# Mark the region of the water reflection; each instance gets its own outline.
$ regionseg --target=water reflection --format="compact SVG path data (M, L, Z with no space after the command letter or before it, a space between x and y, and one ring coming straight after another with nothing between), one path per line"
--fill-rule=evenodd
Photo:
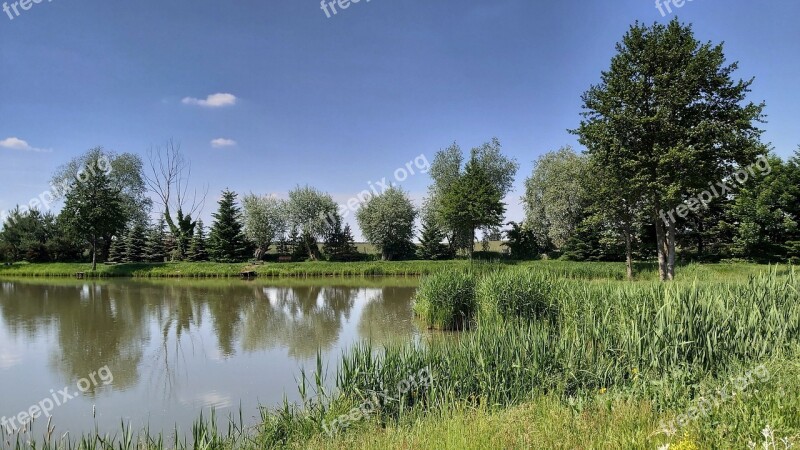
M22 411L53 388L70 385L106 364L114 374L113 386L91 391L75 403L55 412L56 423L75 434L95 428L93 420L85 417L85 406L96 403L103 412L95 421L115 431L120 419L172 429L172 425L189 426L204 407L251 407L255 416L258 404L278 404L286 393L291 400L296 388L295 379L300 365L312 366L318 350L334 368L342 351L363 339L380 345L412 340L418 333L411 308L414 280L386 280L326 285L324 280L306 284L277 285L264 282L168 281L87 281L67 280L48 282L22 280L0 281L0 416ZM23 390L13 386L23 376L30 381ZM82 411L73 416L65 413L70 409Z

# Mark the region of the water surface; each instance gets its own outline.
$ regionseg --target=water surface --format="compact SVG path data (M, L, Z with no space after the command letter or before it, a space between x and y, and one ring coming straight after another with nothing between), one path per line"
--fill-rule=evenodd
M298 400L297 381L301 366L314 371L318 350L323 355L331 381L342 352L365 339L379 345L413 341L421 334L410 307L416 279L370 279L326 280L256 282L192 280L154 281L0 280L0 418L12 418L38 404L49 408L48 399L54 404L51 414L56 436L68 431L72 436L97 429L103 432L117 433L122 419L140 430L147 426L154 431L189 430L194 420L214 408L219 416L244 413L246 422L255 423L259 405L277 407L286 395L290 401ZM33 432L40 436L45 419L39 418Z

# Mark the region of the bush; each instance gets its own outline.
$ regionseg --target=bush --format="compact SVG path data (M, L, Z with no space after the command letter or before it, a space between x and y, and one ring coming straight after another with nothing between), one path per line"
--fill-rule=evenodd
M418 289L414 306L415 313L424 320L429 327L442 330L460 330L465 328L474 315L476 303L475 294L475 278L472 273L459 271L445 271L424 277L421 281Z
M553 277L523 269L514 269L490 273L479 282L477 289L478 308L481 315L486 317L496 315L506 319L511 318L536 319L555 318L558 312L558 303L556 297L556 281Z

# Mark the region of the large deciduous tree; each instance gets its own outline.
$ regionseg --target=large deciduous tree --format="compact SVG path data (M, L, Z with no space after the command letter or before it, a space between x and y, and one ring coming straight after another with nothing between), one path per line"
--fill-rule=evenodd
M298 187L290 191L286 208L290 227L298 231L309 258L313 260L319 259L319 250L316 243L323 238L337 216L338 208L331 196L310 186Z
M590 199L587 190L586 181L589 175L587 158L578 154L570 147L565 147L555 151L544 154L536 161L531 175L525 182L525 194L522 198L526 213L525 226L534 233L538 242L546 248L551 245L557 249L562 248L573 235L586 214L586 209Z
M727 176L736 165L747 165L766 151L760 140L761 130L754 124L762 120L763 105L745 101L752 82L732 79L738 64L726 62L722 45L698 42L692 29L675 19L666 25L658 24L648 27L638 23L632 26L617 46L610 68L602 73L600 82L583 94L583 120L575 132L595 162L608 168L604 176L612 185L643 193L645 205L656 228L660 278L668 281L674 278L676 230L675 222L662 220L661 213L672 209Z
M110 188L118 192L121 203L121 215L126 223L145 222L149 220L149 215L152 205L152 200L146 196L147 188L143 174L143 162L138 155L127 153L120 154L98 147L90 150L58 168L51 180L52 192L55 200L64 199L76 188L80 186L84 181L102 173ZM100 250L99 255L107 256L112 242L112 238L118 230L112 230L97 237L97 244Z
M109 174L102 170L98 170L89 176L81 177L73 186L66 195L65 205L61 213L66 225L78 235L85 239L91 247L92 265L92 271L96 270L97 264L98 247L102 239L106 239L110 247L111 237L123 229L128 220L127 199L122 186L113 180ZM94 158L87 161L89 167L102 167L101 154L93 151Z
M243 197L243 212L245 231L246 236L255 244L255 258L260 261L267 253L272 243L285 234L287 226L286 202L272 196L259 196L252 193Z
M359 225L366 239L378 248L381 253L382 259L387 260L395 259L399 255L403 255L413 248L412 240L414 236L415 222L417 215L417 211L407 194L399 188L391 187L380 195L372 197L362 204L356 214Z
M505 211L505 205L502 201L503 195L492 180L474 153L463 173L445 193L441 200L441 214L446 226L453 231L455 236L461 236L459 249L468 251L471 259L474 250L476 229L481 228L499 227L503 222Z
M466 174L463 155L460 147L455 143L448 148L438 152L429 170L433 182L429 188L429 194L424 206L425 214L431 216L431 224L444 231L452 250L462 249L471 250L474 246L475 229L470 229L471 224L459 221L453 215L452 201L458 200L452 193L456 190L464 190L466 184L473 183L463 179ZM480 173L488 186L499 195L500 199L504 198L510 190L519 166L516 161L502 154L499 140L495 138L479 147L473 148L467 167L471 162L473 174ZM500 226L492 220L493 226ZM488 227L488 225L479 225L479 227Z
M208 191L207 185L201 190L190 187L191 170L191 164L182 153L180 144L170 140L162 147L151 148L148 152L149 167L144 176L147 185L159 204L161 214L165 221L174 240L173 258L179 260L186 258L189 245L194 234L196 222L193 218L201 214Z

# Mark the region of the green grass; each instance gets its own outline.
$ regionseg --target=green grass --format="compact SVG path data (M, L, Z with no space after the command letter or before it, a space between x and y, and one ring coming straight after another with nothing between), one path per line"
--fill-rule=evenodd
M707 414L699 417L671 436L659 432L662 422L684 413L691 405L689 401L661 412L647 399L638 397L625 390L599 392L578 402L565 402L558 395L542 394L516 406L505 408L486 406L454 405L446 411L437 411L424 416L410 416L385 428L375 421L362 423L357 429L331 439L325 436L316 436L307 441L295 444L294 448L339 449L485 449L489 448L522 449L534 448L551 449L654 449L666 444L672 449L748 448L749 441L761 449L764 442L774 440L778 449L783 449L782 439L795 446L800 445L800 359L795 358L768 365L773 377L740 396L721 403ZM719 379L709 379L702 383L703 389L712 390L725 382ZM767 439L762 433L768 424L774 430Z
M91 272L91 265L87 263L51 263L39 264L17 263L11 266L0 265L0 277L74 277L76 273L83 272L89 277L97 278L110 277L167 278L236 278L244 270L253 270L263 277L308 277L420 276L446 270L516 266L529 269L563 279L606 281L610 280L625 281L625 263L581 263L561 261L497 262L471 262L464 260L452 261L328 262L270 263L259 264L241 263L232 264L207 262L195 263L187 262L143 264L98 265L97 272ZM745 280L750 276L763 272L768 266L753 264L713 264L709 265L691 264L677 268L677 279L709 281L718 280ZM658 279L655 263L638 263L636 281L653 281ZM781 266L778 273L784 275L789 272L789 267Z
M414 311L420 317L431 327L440 330L462 330L468 327L470 321L474 315L476 307L475 296L475 275L469 271L453 270L455 271L441 271L423 278L417 291Z

